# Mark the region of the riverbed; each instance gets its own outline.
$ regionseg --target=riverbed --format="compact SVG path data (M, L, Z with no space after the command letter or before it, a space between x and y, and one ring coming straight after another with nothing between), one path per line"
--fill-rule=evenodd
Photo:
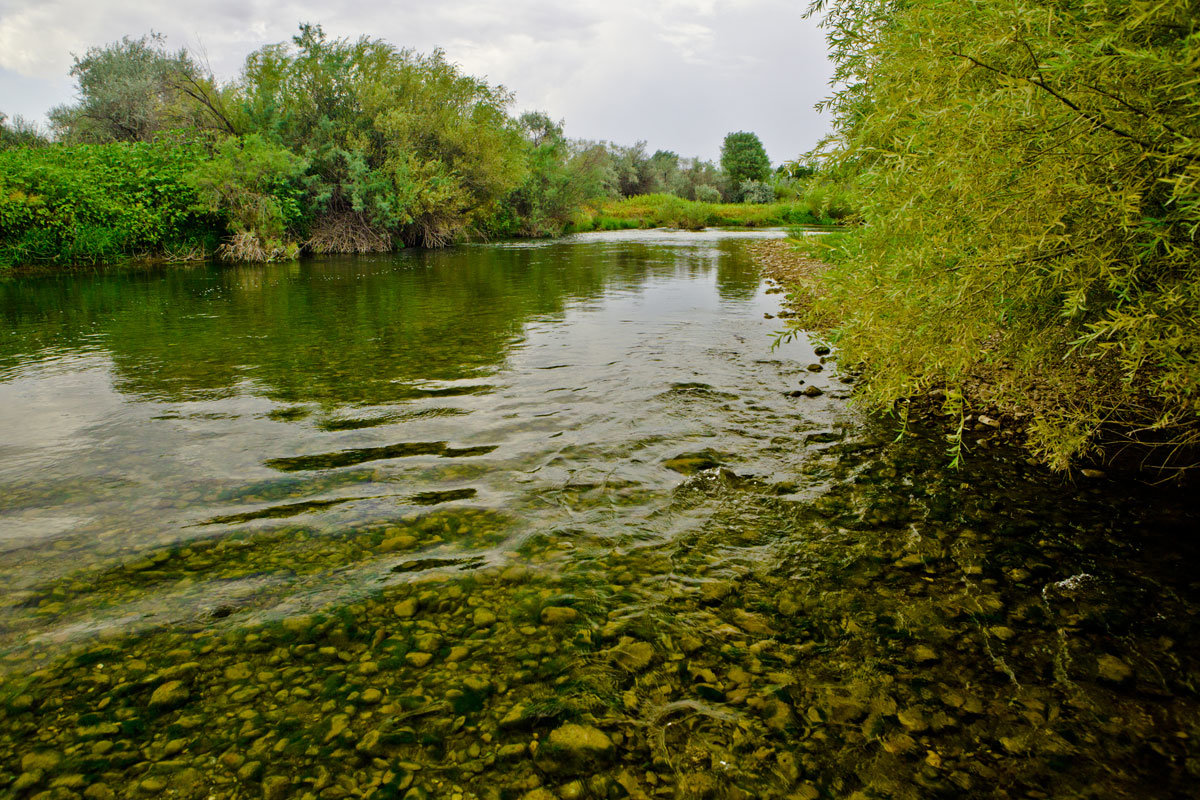
M1179 490L1124 478L1072 483L983 432L956 471L937 435L862 417L850 403L852 380L818 342L802 336L777 346L779 296L761 276L746 243L782 232L636 231L262 266L193 265L152 271L25 277L0 282L0 785L14 797L649 798L1191 797L1200 778L1195 507Z

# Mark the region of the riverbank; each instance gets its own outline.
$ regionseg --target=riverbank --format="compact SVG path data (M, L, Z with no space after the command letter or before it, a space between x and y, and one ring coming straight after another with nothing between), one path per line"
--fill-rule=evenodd
M840 207L830 208L824 205L825 195L815 192L812 197L772 203L713 203L694 201L666 194L645 195L616 200L607 200L589 204L574 217L569 230L574 232L652 228L669 228L697 230L709 227L748 228L779 227L798 225L836 226L849 211Z
M1020 376L1008 361L981 361L952 383L932 381L901 397L885 396L886 403L869 391L864 405L874 412L893 417L901 428L914 420L939 430L950 443L950 463L978 456L988 448L1003 444L1024 447L1032 458L1083 481L1109 476L1142 481L1192 481L1187 454L1195 449L1182 447L1167 454L1162 442L1153 440L1153 431L1131 432L1113 425L1096 435L1096 444L1069 460L1058 458L1037 439L1045 436L1046 420L1063 420L1071 414L1071 386L1095 385L1098 365L1066 358L1055 366ZM829 264L811 256L801 241L792 239L755 242L749 248L764 274L785 296L781 318L803 321L804 329L819 337L833 330L842 319L838 304L828 301ZM878 365L861 362L842 366L856 377L862 376L867 387Z

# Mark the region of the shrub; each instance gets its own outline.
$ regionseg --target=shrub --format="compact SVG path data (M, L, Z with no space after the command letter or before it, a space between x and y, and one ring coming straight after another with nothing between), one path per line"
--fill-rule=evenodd
M162 138L152 143L125 143L9 149L0 153L0 262L10 265L30 263L89 264L161 252L165 249L212 244L223 227L217 218L196 211L197 194L184 177L207 157L204 143L186 138Z
M696 201L704 203L718 203L722 200L720 191L714 186L708 185L700 185L695 188Z
M740 187L740 194L742 198L742 202L752 204L765 204L775 201L775 191L767 184L760 181L743 181Z
M212 158L198 164L183 177L185 181L195 192L198 199L195 209L225 216L236 242L221 248L221 256L231 260L269 261L298 249L289 239L288 233L301 217L299 178L308 164L284 148L270 143L256 133L241 138L229 137L216 146Z
M45 146L49 143L45 136L36 124L18 115L10 121L4 113L0 110L0 150L21 147L36 147Z

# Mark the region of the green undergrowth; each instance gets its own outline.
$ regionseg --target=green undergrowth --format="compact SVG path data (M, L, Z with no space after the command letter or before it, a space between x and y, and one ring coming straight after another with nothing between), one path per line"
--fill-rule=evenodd
M152 254L183 258L213 250L224 227L218 217L195 210L197 196L184 177L207 157L206 147L196 140L164 138L152 143L124 143L8 149L0 152L0 269L17 264L98 264Z
M570 228L572 232L666 227L693 230L717 226L757 228L796 225L836 225L850 213L842 207L828 208L803 199L765 204L733 203L707 203L689 200L666 194L652 194L616 200L608 200L586 207L577 215Z

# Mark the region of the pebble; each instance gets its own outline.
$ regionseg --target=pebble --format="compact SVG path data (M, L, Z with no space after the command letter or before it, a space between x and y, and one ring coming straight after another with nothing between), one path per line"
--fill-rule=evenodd
M84 789L83 796L89 800L114 800L116 794L110 787L103 783L95 783Z
M629 637L623 637L619 644L607 651L607 655L610 660L630 672L636 672L644 670L650 664L654 657L654 647L646 642L636 641Z
M552 731L547 740L549 747L576 758L593 758L611 755L616 750L612 739L602 731L592 726L568 723Z
M291 781L289 777L278 775L273 775L265 777L262 784L263 788L263 800L283 800L288 794L291 785Z
M157 710L169 710L180 706L187 702L189 695L189 689L180 681L170 681L158 687L152 694L149 700L149 708Z
M1114 656L1106 654L1099 657L1097 661L1098 675L1102 680L1118 684L1126 682L1133 677L1134 671L1127 663Z
M418 668L422 668L429 664L434 657L430 652L414 651L406 654L405 659L411 666Z
M61 757L58 753L50 751L35 751L27 754L21 758L21 769L26 772L39 771L53 771L61 761Z
M924 664L940 660L937 652L927 645L918 645L912 649L912 656L914 661L919 664Z
M547 606L542 611L540 617L542 623L546 625L557 625L573 622L578 618L579 614L574 608L559 606Z
M417 613L419 606L418 600L413 596L395 604L393 608L394 614L400 618L411 618Z

